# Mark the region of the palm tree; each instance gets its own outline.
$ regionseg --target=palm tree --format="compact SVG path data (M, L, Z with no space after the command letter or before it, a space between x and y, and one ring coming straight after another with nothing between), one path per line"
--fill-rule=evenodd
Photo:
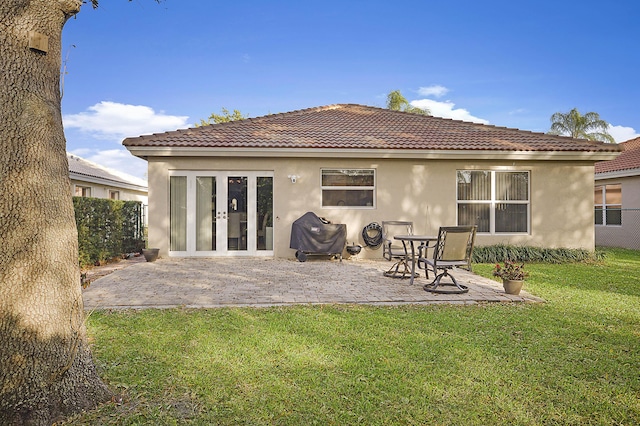
M387 96L387 109L398 111L402 111L422 115L430 115L430 111L428 109L424 109L412 106L407 99L403 96L399 90L390 92Z
M601 119L598 113L593 112L589 112L583 115L575 108L567 113L558 112L553 114L551 118L552 125L549 134L569 136L573 138L579 138L594 141L600 141L610 143L615 143L614 139L608 132L609 123Z

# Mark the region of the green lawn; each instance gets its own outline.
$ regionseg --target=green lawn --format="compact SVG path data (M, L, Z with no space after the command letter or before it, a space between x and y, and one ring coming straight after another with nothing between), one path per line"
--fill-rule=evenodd
M93 313L87 322L97 362L105 381L125 398L122 404L111 403L70 421L65 424L128 424L374 425L405 424L486 425L591 424L614 425L640 424L640 251L607 250L607 259L600 264L526 265L531 275L524 286L528 291L547 300L544 304L491 304L479 306L404 306L400 307L314 306L260 309L150 310L139 312ZM475 265L475 271L489 277L493 265Z

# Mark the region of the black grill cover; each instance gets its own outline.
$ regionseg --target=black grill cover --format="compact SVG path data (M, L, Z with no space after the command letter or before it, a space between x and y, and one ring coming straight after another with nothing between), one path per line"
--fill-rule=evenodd
M346 244L346 224L338 224L326 223L322 220L313 212L308 212L293 222L291 231L290 248L307 253L330 254L338 254L342 252Z

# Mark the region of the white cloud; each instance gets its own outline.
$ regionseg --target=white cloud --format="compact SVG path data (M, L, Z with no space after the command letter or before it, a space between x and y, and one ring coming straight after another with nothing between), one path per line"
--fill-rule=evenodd
M133 137L151 133L161 132L189 127L187 123L188 116L174 116L155 111L148 106L123 104L114 102L103 101L90 107L83 113L64 115L63 120L65 128L75 128L97 139L111 139L119 141L127 137Z
M640 134L630 127L619 126L615 126L609 125L608 131L614 138L617 143L624 142L636 138L640 136Z
M115 149L103 150L81 148L69 152L78 156L95 163L107 169L114 174L140 185L147 186L147 162L139 158L134 156L125 149Z
M426 87L420 87L417 92L422 96L430 96L434 97L439 98L445 95L449 92L449 89L443 86L439 85L433 85Z
M472 115L466 109L460 108L455 108L455 104L450 101L437 101L429 99L422 99L420 100L415 100L410 102L411 106L429 110L431 115L433 116L478 123L485 124L489 124L489 121Z

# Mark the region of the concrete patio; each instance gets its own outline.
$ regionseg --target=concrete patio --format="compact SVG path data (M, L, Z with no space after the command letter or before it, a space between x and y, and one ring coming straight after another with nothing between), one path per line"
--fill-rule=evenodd
M185 307L191 308L242 307L262 307L301 304L363 304L382 305L446 303L455 304L469 304L495 302L538 302L543 301L523 291L517 296L505 294L501 283L475 275L463 270L453 271L458 280L469 287L469 292L464 294L437 294L424 291L423 286L427 281L423 273L411 286L408 279L396 279L383 276L383 272L390 267L391 262L355 259L341 261L312 258L303 263L293 260L265 258L162 258L152 263L124 260L112 267L104 277L99 268L89 273L93 280L89 288L83 290L85 309L129 309Z

